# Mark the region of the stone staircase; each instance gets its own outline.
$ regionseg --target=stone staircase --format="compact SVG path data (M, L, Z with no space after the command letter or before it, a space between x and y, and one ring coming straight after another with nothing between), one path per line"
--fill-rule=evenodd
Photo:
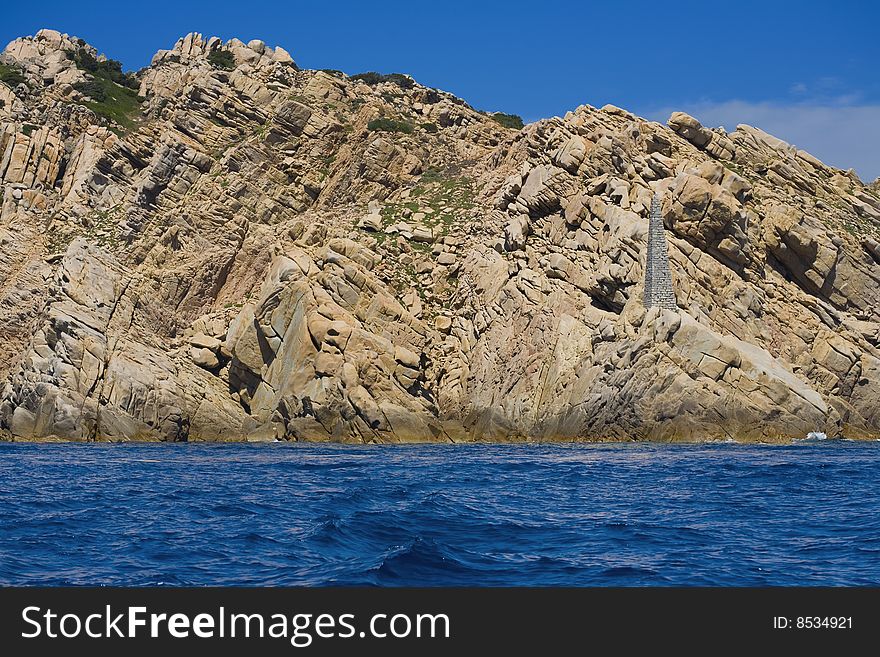
M665 232L660 206L660 197L656 194L652 201L649 222L648 245L645 268L644 303L646 308L656 307L673 310L678 310L672 284Z

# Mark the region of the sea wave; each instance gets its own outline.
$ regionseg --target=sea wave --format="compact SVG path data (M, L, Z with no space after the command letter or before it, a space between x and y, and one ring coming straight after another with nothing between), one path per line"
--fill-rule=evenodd
M324 445L0 445L0 585L247 585L490 586L849 585L880 585L880 518L880 444L814 440L776 447L711 444L688 446L655 445L425 446L388 447Z

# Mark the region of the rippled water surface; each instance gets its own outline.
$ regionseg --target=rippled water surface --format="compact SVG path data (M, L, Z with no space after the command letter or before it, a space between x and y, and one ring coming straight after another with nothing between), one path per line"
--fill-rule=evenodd
M626 445L500 446L159 445L46 445L0 444L0 584L65 585L845 585L880 585L880 443L829 442L781 447L722 445L694 446Z

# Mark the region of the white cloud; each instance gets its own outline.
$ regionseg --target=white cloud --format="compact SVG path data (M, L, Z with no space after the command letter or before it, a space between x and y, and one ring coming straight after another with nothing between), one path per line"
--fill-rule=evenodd
M663 122L676 110L688 112L709 127L722 126L730 132L740 123L752 125L809 152L828 164L843 169L853 168L864 181L872 181L880 176L880 105L852 104L854 98L848 97L818 104L794 103L749 102L736 100L721 102L697 102L673 108L662 108L645 113L649 118Z

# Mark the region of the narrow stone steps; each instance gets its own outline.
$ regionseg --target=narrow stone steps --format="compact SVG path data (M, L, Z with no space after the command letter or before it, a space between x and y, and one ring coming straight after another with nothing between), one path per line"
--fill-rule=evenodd
M647 251L645 269L644 304L646 308L657 307L676 311L677 306L672 283L665 231L660 206L659 196L655 195L652 201L649 219L648 247Z

